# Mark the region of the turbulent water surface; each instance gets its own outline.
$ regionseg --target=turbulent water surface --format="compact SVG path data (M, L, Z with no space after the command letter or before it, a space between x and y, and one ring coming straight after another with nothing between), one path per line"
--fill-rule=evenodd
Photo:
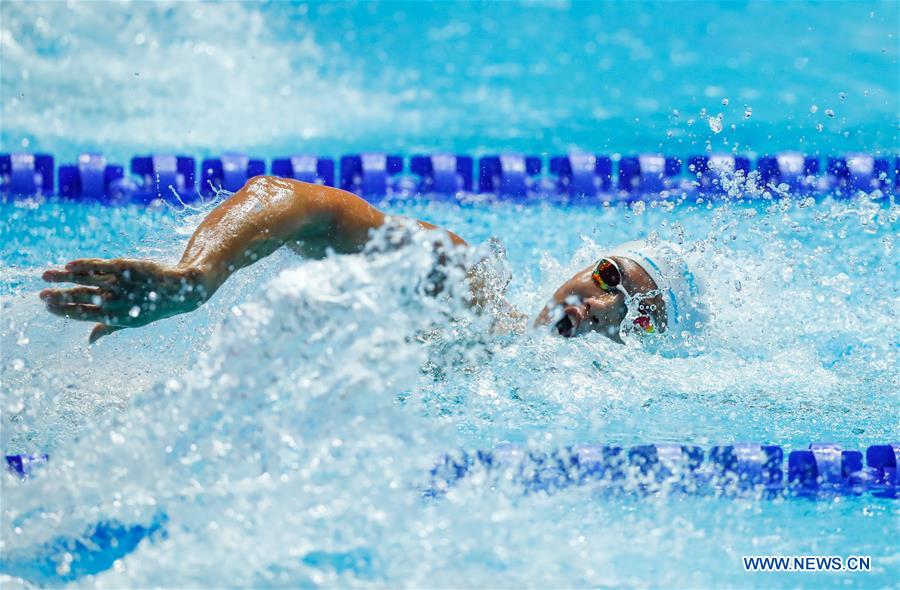
M558 284L615 243L643 238L672 240L698 252L712 323L677 351L645 343L616 344L596 335L566 341L541 330L501 335L462 305L463 284L452 263L441 297L422 296L439 262L424 237L411 235L403 247L384 247L391 234L379 231L365 253L307 262L283 251L239 273L201 310L87 344L88 325L48 315L37 298L41 271L79 256L141 256L174 262L208 205L184 212L52 202L1 203L2 443L5 453L47 452L51 462L28 482L2 474L0 584L117 587L625 587L899 587L898 503L870 495L819 499L610 494L591 486L528 495L515 479L470 478L440 498L424 499L430 469L443 451L517 444L545 450L575 444L771 442L792 450L822 440L857 448L896 440L899 427L897 208L887 197L769 199L738 185L731 200L587 207L477 202L460 205L417 198L388 204L390 212L432 220L484 248L494 236L506 247L506 260L493 260L499 277L511 276L507 298L533 316ZM613 154L650 151L684 156L713 151L764 153L794 149L824 157L853 150L891 156L898 150L898 2L769 3L329 3L1 2L0 141L3 151L50 151L63 164L92 149L121 164L137 152L178 151L200 156L238 149L268 158L294 153L340 154L365 150L553 153L574 149ZM870 555L874 571L855 574L747 574L742 555ZM96 524L154 529L132 552L97 548Z
M621 346L596 335L567 341L543 332L489 336L487 319L467 312L453 288L441 298L423 296L421 286L435 268L433 250L416 239L399 249L372 247L362 254L307 262L283 252L241 272L200 311L136 330L117 333L88 348L87 325L49 316L36 298L40 270L75 256L125 254L174 260L199 215L55 204L4 204L3 441L5 451L46 451L52 463L26 484L5 477L2 531L6 572L37 581L72 579L82 570L58 537L79 538L95 523L164 524L165 529L92 581L102 586L299 584L306 585L512 585L746 585L739 556L757 554L872 554L874 573L811 578L822 584L896 584L898 556L888 542L898 521L894 502L867 496L820 501L615 496L584 488L526 495L516 482L467 482L439 500L423 501L429 468L441 450L515 443L546 449L573 443L688 442L703 445L756 439L800 449L811 441L832 440L856 448L893 439L897 424L897 208L885 201L780 201L665 204L582 208L496 204L451 205L417 200L391 204L389 210L439 222L478 244L493 236L506 244L510 302L534 314L559 282L612 244L650 234L701 249L713 325L679 354L655 354L638 345ZM796 578L771 576L768 583L793 585Z

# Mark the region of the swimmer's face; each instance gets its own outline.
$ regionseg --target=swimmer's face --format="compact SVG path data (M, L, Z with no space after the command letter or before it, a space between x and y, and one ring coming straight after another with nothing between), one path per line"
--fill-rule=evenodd
M628 313L624 295L618 291L610 293L600 288L591 277L595 264L591 265L576 274L556 290L551 301L541 312L535 323L545 325L555 318L557 310L561 310L564 315L555 326L555 330L562 335L568 337L591 332L598 332L618 342L622 342L619 332L620 326ZM641 267L630 259L619 257L613 257L622 274L622 285L629 294L634 295L649 293L657 289L656 284ZM660 295L647 296L641 302L644 308L649 310L656 325L662 331L665 326L665 313L664 304Z

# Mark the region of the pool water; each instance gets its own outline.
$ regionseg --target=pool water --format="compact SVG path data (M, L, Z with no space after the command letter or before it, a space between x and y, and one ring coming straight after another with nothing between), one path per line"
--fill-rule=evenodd
M740 188L734 198L666 200L602 206L433 201L420 195L383 204L389 212L429 220L482 247L494 236L504 245L509 302L533 317L559 283L614 244L653 235L704 251L699 269L709 284L710 327L682 350L657 353L639 342L623 347L596 335L567 340L539 331L498 335L461 304L459 277L450 277L445 298L422 297L416 288L434 270L434 252L417 236L402 249L379 248L387 236L377 231L367 252L309 262L283 251L237 273L206 306L193 313L111 335L89 348L86 325L49 315L37 297L41 272L76 257L142 256L173 262L211 203L181 211L54 201L0 202L2 442L5 453L48 452L52 460L27 482L2 475L0 583L11 586L188 587L899 587L898 502L872 494L770 499L755 495L613 494L591 485L527 494L516 480L468 478L440 498L425 498L430 470L442 452L516 444L544 451L570 444L686 443L704 447L750 440L796 449L827 440L855 449L897 440L900 384L898 206L885 195L767 198ZM898 150L897 3L524 4L58 4L3 2L2 149L52 152L60 162L95 148L120 161L139 152L173 150L200 156L237 148L266 158L301 151L565 151L698 153L735 150L760 154L793 149L824 155L856 151L891 155ZM742 555L868 555L872 572L750 574L742 566ZM121 531L115 543L103 541L97 523Z
M419 198L386 206L395 213L427 218L479 243L493 236L502 240L513 275L508 297L519 309L535 314L556 284L609 245L655 232L662 238L708 245L703 265L714 323L688 354L663 356L594 336L565 341L542 332L487 337L482 319L456 311L465 320L433 333L454 303L419 297L407 287L429 273L434 257L423 247L306 261L284 252L240 272L201 311L109 337L89 349L86 325L49 316L36 298L41 269L85 254L143 256L174 260L200 213L136 210L64 203L4 205L4 449L50 452L52 462L30 482L4 481L3 552L23 564L49 552L51 567L25 577L38 581L80 579L58 538L82 539L98 521L149 527L165 514L165 529L95 578L100 585L409 585L612 586L795 585L797 574L746 574L739 557L760 554L872 555L873 573L804 575L804 583L865 587L897 583L896 501L872 496L771 500L752 497L611 496L589 488L526 495L516 482L465 481L439 500L422 500L430 467L443 450L513 443L544 449L583 443L689 443L706 447L740 441L769 442L796 449L815 441L835 441L853 449L894 439L897 423L897 207L887 200L798 200L575 207L478 203L461 206Z
M73 4L5 2L3 8L2 126L0 137L5 150L48 151L71 163L81 151L100 151L119 164L138 152L181 150L200 157L235 149L271 159L300 151L333 155L353 151L564 152L574 148L602 153L657 152L685 156L712 150L768 153L790 149L829 155L853 151L897 151L900 84L897 2L778 3L756 2L549 2L227 3L181 5L145 2L127 6L106 2ZM722 114L720 133L708 124Z

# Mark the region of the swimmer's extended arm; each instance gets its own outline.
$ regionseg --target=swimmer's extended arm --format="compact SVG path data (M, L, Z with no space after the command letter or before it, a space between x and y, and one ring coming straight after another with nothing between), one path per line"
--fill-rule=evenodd
M173 266L148 260L130 259L82 259L69 262L63 270L48 270L42 277L49 282L74 282L83 286L66 289L44 289L40 295L52 313L80 320L98 322L90 336L91 342L118 329L140 326L195 309L208 300L233 272L266 256L287 243L309 257L320 257L328 249L342 253L357 252L367 243L370 229L383 225L386 215L360 198L343 190L273 177L256 177L217 207L203 220L190 239L179 263ZM453 243L466 244L461 238L450 232ZM437 229L431 224L419 221L422 228Z

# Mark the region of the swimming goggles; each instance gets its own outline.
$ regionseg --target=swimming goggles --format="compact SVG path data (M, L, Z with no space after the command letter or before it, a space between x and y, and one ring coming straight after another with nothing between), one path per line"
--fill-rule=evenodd
M609 258L601 258L598 262L593 271L591 277L594 282L599 288L608 293L613 293L618 292L622 293L627 301L632 298L622 284L622 273L616 262ZM650 334L656 331L655 323L652 318L646 305L642 301L639 305L638 311L641 315L634 319L632 323L639 330L644 333Z

